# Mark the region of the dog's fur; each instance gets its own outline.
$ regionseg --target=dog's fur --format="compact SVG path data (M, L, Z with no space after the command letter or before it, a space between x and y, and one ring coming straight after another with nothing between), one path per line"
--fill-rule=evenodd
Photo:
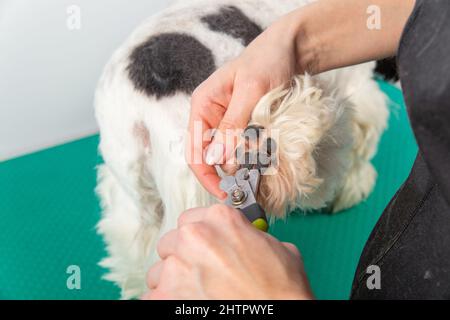
M189 169L184 159L184 134L187 127L191 94L194 88L218 67L237 56L249 42L278 17L309 2L305 0L222 0L218 1L197 0L181 2L144 22L115 53L105 69L97 89L95 102L96 114L101 134L100 151L106 163L98 167L98 191L104 214L97 228L106 241L109 256L100 263L111 272L105 277L121 286L123 298L137 297L145 291L145 272L149 265L158 259L155 249L155 242L162 234L175 227L178 215L188 208L212 204L216 201L202 188ZM279 130L278 153L278 174L263 176L259 200L268 212L281 217L287 209L300 208L307 210L324 208L334 212L357 204L371 192L376 178L376 173L370 161L376 150L379 138L386 125L388 113L384 96L373 79L374 63L368 63L311 76L296 76L290 85L272 91L260 100L253 113L251 122L267 128Z

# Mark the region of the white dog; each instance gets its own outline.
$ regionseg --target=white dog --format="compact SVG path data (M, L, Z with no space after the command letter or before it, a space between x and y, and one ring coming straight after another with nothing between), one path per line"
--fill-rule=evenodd
M144 22L115 53L105 69L97 90L95 102L96 114L101 133L100 151L106 163L98 168L98 191L104 214L97 228L106 241L109 256L100 263L111 272L105 277L121 286L123 298L137 297L146 291L145 273L149 265L156 261L155 244L161 235L175 227L179 214L189 208L208 205L216 202L200 185L187 166L184 156L184 134L187 127L191 92L218 67L237 56L258 34L280 16L309 2L305 0L222 0L218 1L196 0L181 2ZM251 123L278 130L278 173L262 177L259 201L268 212L280 216L290 209L298 207L307 210L324 208L334 212L357 204L371 192L376 178L376 173L370 161L376 151L379 138L385 128L388 115L385 97L373 79L374 64L369 63L311 76L296 76L291 85L274 90L261 99L252 116Z

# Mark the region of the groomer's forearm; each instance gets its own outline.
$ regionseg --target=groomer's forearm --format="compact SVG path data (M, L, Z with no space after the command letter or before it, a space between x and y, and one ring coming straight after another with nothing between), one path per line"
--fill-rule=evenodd
M383 58L395 55L399 44L400 37L407 20L413 9L415 0L321 0L295 11L285 17L290 29L295 35L295 49L299 63L298 68L301 72L306 71L313 74L336 68ZM374 10L378 10L380 19L379 29L375 27L373 17L377 14Z

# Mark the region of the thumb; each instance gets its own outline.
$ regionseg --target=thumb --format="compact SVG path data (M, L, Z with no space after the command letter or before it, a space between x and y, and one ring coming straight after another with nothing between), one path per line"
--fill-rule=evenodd
M265 89L263 85L256 83L246 83L242 84L235 84L232 96L230 102L218 127L213 139L206 152L205 160L208 165L223 164L229 159L235 150L239 135L249 122L254 108L260 99L265 93Z

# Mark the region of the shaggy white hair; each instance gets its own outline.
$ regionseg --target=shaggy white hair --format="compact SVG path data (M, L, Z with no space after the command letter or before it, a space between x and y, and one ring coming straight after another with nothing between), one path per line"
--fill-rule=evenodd
M306 210L326 208L333 212L348 208L356 204L366 197L372 189L376 178L376 172L370 162L375 150L379 137L385 126L387 114L382 95L370 95L379 100L373 102L372 106L380 109L372 111L381 115L376 118L380 122L369 123L367 107L353 104L354 96L344 97L337 86L331 88L318 76L314 78L307 75L295 77L291 86L284 88L280 87L270 92L260 100L252 115L251 124L265 128L265 132L277 131L278 165L276 174L262 175L259 200L266 210L278 216L283 216L288 210L299 208Z
M200 16L216 12L225 5L232 5L263 28L282 15L310 1L304 0L228 0L214 1L199 0L178 4L144 22L115 53L105 68L96 92L95 107L101 137L99 149L105 161L98 169L98 183L97 192L101 200L103 215L97 230L104 237L109 255L100 264L110 270L105 279L113 281L121 288L123 298L137 297L146 291L145 276L147 267L159 259L155 251L155 244L161 235L175 227L179 214L189 208L209 205L216 202L200 185L188 167L184 158L184 134L187 127L191 94L180 91L160 97L152 96L138 89L129 76L128 68L133 50L152 36L170 32L182 32L196 39L211 51L216 67L236 57L244 49L244 43L228 34L214 31L198 21ZM386 125L388 113L384 96L373 79L374 64L368 63L312 76L297 76L290 86L278 88L263 97L253 112L251 123L279 130L278 153L278 174L263 176L259 199L268 212L281 216L289 209L300 208L307 210L326 208L334 212L357 204L371 192L377 175L370 161L376 150L379 138ZM161 64L165 61L154 61Z

